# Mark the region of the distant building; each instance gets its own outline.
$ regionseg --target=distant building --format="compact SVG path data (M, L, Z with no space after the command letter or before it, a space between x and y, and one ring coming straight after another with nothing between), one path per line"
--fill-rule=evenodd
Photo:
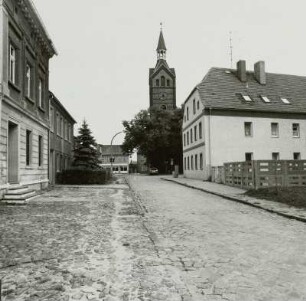
M109 170L112 166L113 172L114 173L129 173L129 155L124 153L121 145L99 145L99 149L101 154L99 159L101 160L101 167L104 168L109 168Z
M50 106L49 113L50 111L50 153L49 170L50 184L54 185L56 178L56 173L69 168L71 165L73 157L73 141L74 125L76 122L70 114L52 92L49 92Z
M282 74L266 73L264 61L257 62L254 66L254 71L246 71L246 61L238 61L236 70L225 68L211 68L200 83L191 92L184 104L184 118L182 128L184 171L186 177L208 180L211 176L211 167L220 166L227 162L231 162L255 160L285 160L306 159L306 77Z
M166 61L166 51L167 51L162 31L160 31L160 34L157 49L157 62L155 68L149 68L149 77L150 99L150 109L152 108L166 110L173 110L176 106L176 80L175 69L169 67Z
M1 99L0 103L1 123L0 158L0 197L10 186L26 185L34 189L40 189L48 186L49 179L48 174L49 146L49 107L48 103L49 71L49 59L55 55L56 51L46 30L31 1L3 0L0 5L0 65L0 73Z

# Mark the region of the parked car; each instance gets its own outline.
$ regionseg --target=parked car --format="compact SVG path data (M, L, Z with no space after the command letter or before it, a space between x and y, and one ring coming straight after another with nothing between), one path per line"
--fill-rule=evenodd
M151 167L149 170L149 174L152 175L157 175L158 173L158 169L154 167Z

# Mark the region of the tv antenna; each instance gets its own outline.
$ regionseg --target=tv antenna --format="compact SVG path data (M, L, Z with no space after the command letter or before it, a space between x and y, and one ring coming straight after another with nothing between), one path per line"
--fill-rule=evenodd
M233 52L232 37L232 33L230 30L229 35L229 40L230 46L229 44L230 48L230 56L231 68L233 68Z

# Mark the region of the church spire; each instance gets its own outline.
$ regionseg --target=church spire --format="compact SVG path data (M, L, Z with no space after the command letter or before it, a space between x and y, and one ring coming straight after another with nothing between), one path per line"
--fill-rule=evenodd
M162 28L162 24L161 22L161 27L158 43L157 50L156 48L157 54L157 58L158 60L160 59L164 59L165 61L166 57L166 49L167 51L163 35Z

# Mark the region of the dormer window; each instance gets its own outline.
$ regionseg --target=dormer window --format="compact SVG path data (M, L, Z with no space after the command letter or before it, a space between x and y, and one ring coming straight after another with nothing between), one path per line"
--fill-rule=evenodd
M286 98L281 98L282 102L285 104L290 104L290 101Z
M250 96L248 95L241 94L244 100L248 102L252 102L252 100Z
M270 99L266 96L260 95L260 96L265 103L270 103Z

